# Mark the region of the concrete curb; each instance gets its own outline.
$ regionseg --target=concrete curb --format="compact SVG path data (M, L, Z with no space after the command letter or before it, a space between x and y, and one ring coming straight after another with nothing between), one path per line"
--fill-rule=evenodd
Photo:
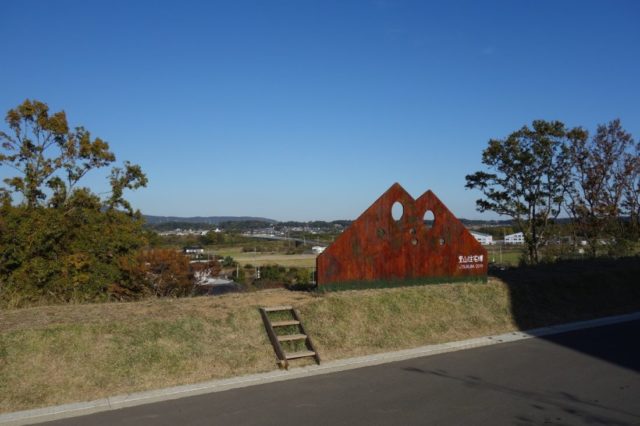
M640 319L640 312L545 327L524 331L517 331L496 335L426 346L405 350L338 360L316 365L292 369L288 371L279 370L227 379L210 381L193 384L116 396L85 402L74 403L9 413L0 415L0 425L23 425L79 416L105 411L198 395L269 383L336 372L427 356L473 348L510 342L601 326L610 325Z

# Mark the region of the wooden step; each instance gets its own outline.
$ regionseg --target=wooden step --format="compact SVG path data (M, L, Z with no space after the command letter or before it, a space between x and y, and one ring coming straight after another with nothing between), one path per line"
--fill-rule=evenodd
M317 364L320 364L321 360L314 346L311 338L306 331L297 310L290 306L274 306L270 307L260 307L259 309L265 328L278 359L278 365L282 368L288 369L289 364L289 360L308 357L314 357ZM281 342L297 342L302 341L306 349L296 352L286 353L283 348ZM269 316L268 312L277 312L280 311L288 311L292 318L275 321ZM291 334L278 335L275 330L276 327L285 327L287 326L297 326L299 329Z
M307 338L307 335L303 334L293 334L289 335L283 335L277 336L279 342L280 341L289 341L302 340Z
M316 354L315 352L306 350L308 351L303 351L285 354L287 360L292 359L315 356Z
M296 320L284 320L282 321L275 321L271 322L271 325L274 327L288 326L295 325L299 325L300 323L300 321Z
M274 306L272 307L266 307L262 308L267 312L271 312L284 311L292 310L294 308L291 306Z

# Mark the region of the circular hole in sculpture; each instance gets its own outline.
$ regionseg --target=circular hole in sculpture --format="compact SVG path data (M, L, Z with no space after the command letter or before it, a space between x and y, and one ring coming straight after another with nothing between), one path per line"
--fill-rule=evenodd
M399 202L396 201L392 206L391 212L392 216L392 218L396 221L400 221L403 215L403 209L404 211L403 205Z
M439 241L439 243L441 246L445 244L445 242L444 238L440 238Z
M411 241L411 244L415 246L416 245L418 244L418 240L415 238L414 237Z
M435 224L435 218L434 214L431 210L427 210L424 215L423 220L424 224L427 229L431 229Z
M409 231L411 235L415 235L416 234L416 230L415 228L411 228Z

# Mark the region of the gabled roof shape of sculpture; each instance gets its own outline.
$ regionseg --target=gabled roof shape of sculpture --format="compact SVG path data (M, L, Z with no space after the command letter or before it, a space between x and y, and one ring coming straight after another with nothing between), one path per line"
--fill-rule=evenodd
M436 280L486 278L488 260L486 251L469 232L465 227L430 190L415 200L396 182L338 237L317 259L317 284L321 286L329 284L404 281ZM402 204L402 216L396 221L392 215L392 207L396 202ZM431 224L425 224L425 215L430 210L435 218Z

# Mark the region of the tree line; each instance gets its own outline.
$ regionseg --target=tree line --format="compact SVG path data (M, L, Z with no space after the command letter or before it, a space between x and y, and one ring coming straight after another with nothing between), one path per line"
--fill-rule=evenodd
M0 162L5 176L13 172L14 176L6 177L0 190L0 305L19 306L42 302L96 301L137 298L146 295L162 295L185 294L184 274L172 273L178 269L184 271L184 260L169 253L155 253L148 250L149 236L139 212L134 210L124 196L125 192L146 186L147 179L140 166L126 162L115 166L116 157L105 140L92 136L83 126L71 128L64 111L51 112L45 103L35 100L27 100L7 112L5 119L8 129L0 132ZM109 192L97 194L83 184L85 176L96 169L110 168L108 175ZM158 276L170 278L158 280Z
M42 302L126 300L147 296L177 296L190 294L194 272L185 257L173 250L150 248L158 242L155 233L144 227L142 215L125 199L125 193L146 186L147 179L140 166L126 161L118 164L107 142L90 134L83 126L71 128L64 111L51 112L45 102L26 100L6 113L7 131L0 131L0 165L5 177L0 188L0 306L21 306ZM580 127L569 129L562 123L538 120L503 139L491 140L481 156L486 169L467 176L467 187L479 189L484 196L476 202L480 211L493 211L512 218L514 227L524 233L530 262L539 262L541 249L548 242L555 221L563 211L570 217L573 237L586 240L592 256L605 249L610 254L628 252L638 242L640 209L640 147L617 120L599 126L593 135ZM109 191L98 194L83 185L89 172L106 168ZM279 223L271 226L303 225L332 228L349 225L349 221ZM234 236L232 232L224 235L207 233L208 243L221 243ZM227 224L234 232L258 223Z
M616 119L606 124L600 124L592 135L582 127L568 128L560 121L537 120L502 139L491 139L482 154L482 162L487 168L466 176L466 188L479 190L484 196L476 201L479 212L491 211L512 218L516 230L523 232L527 249L527 261L534 264L540 261L542 248L550 242L554 223L562 213L569 217L573 244L584 240L591 257L603 253L617 255L633 253L638 240L640 225L640 146L622 126L620 120Z

